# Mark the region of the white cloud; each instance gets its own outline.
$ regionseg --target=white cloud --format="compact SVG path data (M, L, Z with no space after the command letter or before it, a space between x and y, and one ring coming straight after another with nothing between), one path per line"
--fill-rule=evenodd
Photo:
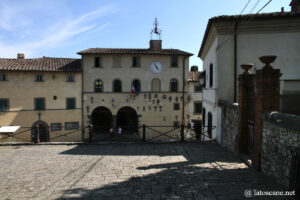
M38 52L59 47L76 36L84 36L101 30L107 27L108 23L99 24L100 18L118 12L118 9L114 6L104 6L99 8L75 17L67 13L63 16L58 16L56 21L59 21L51 24L36 26L35 22L34 15L28 14L30 11L28 6L11 8L12 5L2 5L0 4L6 10L0 14L0 18L4 18L0 22L0 57L16 57L17 52L21 52L25 53L26 57L33 57L38 54ZM14 35L18 39L13 40ZM2 28L2 32L6 34L1 34L1 27ZM25 14L23 9L27 9ZM33 11L36 11L37 6ZM12 22L16 21L16 23Z

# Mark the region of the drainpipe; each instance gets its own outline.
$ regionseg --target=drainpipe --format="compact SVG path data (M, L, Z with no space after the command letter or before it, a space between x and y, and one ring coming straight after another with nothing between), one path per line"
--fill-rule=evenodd
M236 20L234 27L234 101L236 104L237 100L237 33L238 23Z

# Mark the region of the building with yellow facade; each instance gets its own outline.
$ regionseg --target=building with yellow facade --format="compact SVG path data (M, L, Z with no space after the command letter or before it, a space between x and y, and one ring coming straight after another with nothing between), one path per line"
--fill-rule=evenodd
M59 58L53 58L45 57L33 59L25 59L23 54L18 54L18 59L0 59L0 126L22 126L14 133L14 137L8 137L10 133L1 133L0 138L0 142L35 142L37 139L37 134L39 131L39 139L41 142L54 141L75 141L82 140L82 135L81 126L82 128L81 105L82 101L81 96L81 86L82 82L81 63L81 59ZM71 135L63 136L67 133L73 131L78 131Z

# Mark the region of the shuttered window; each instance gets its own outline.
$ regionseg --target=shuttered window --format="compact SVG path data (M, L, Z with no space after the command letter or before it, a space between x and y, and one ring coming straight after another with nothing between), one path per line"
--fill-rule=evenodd
M35 98L34 101L34 106L35 110L45 110L45 98Z
M0 111L8 111L9 109L9 100L7 99L0 99Z

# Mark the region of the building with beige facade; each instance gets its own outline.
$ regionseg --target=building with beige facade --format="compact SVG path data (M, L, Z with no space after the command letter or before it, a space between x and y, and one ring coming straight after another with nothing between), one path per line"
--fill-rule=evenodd
M0 59L0 126L21 126L14 134L14 137L8 137L10 133L0 133L0 142L36 142L38 134L40 142L55 141L78 141L82 140L82 136L81 97L81 86L82 82L81 63L81 59L59 58L55 58L45 57L33 59L25 59L23 54L18 54L18 59ZM67 133L74 132L71 134Z
M154 126L169 126L177 126L183 123L187 124L188 120L182 112L183 100L187 98L187 92L183 89L188 78L189 58L192 54L176 49L162 49L162 40L150 40L150 48L138 49L98 48L92 48L78 52L82 57L83 81L83 126L93 124L96 134L106 134L111 128L116 134L120 127L123 134L132 134L141 135L141 125ZM155 130L147 130L146 138L150 139L156 137L159 133L167 130L167 127L156 127ZM87 139L89 136L86 131L83 138ZM176 131L168 135L177 135Z

